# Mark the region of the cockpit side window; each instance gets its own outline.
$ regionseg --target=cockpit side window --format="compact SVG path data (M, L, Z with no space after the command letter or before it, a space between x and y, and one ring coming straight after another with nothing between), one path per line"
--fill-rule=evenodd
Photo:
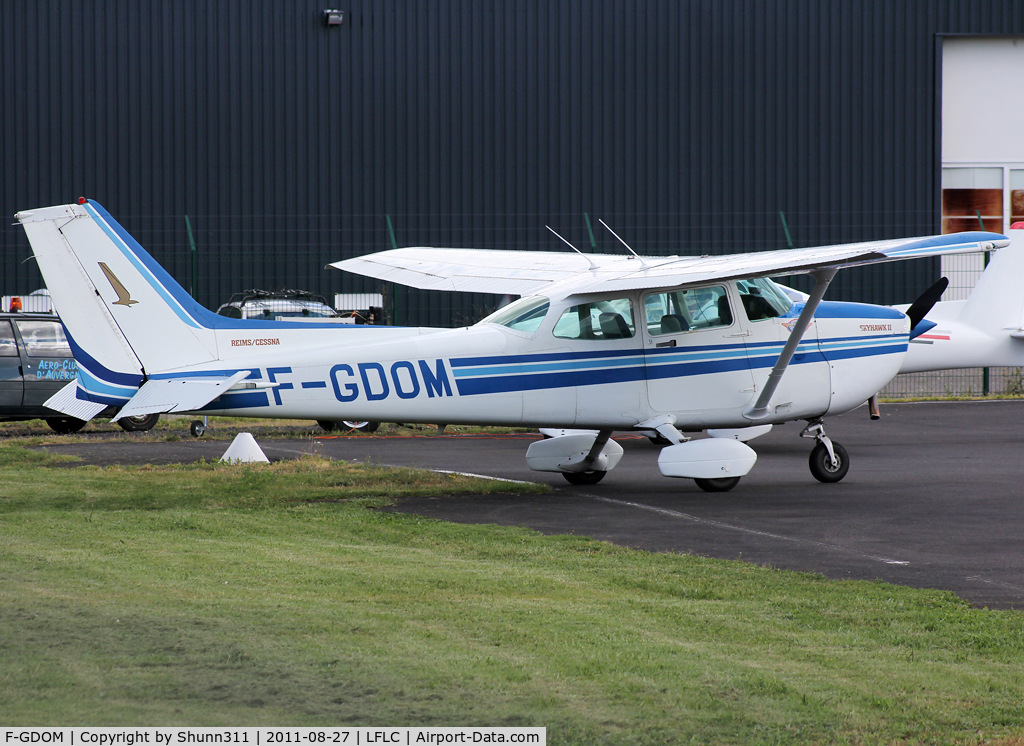
M768 278L756 278L737 281L737 289L747 317L750 321L755 322L783 315L789 311L793 304L792 300Z
M728 326L732 324L732 315L725 287L721 285L681 290L651 293L644 298L644 307L648 333L653 336L678 333L721 326Z
M478 324L494 323L516 331L529 333L534 332L540 327L550 307L549 299L543 296L530 296L518 300L498 310L481 320Z
M570 307L563 312L554 326L553 334L556 338L574 340L604 340L632 338L635 334L631 301L625 297L616 299L595 301Z

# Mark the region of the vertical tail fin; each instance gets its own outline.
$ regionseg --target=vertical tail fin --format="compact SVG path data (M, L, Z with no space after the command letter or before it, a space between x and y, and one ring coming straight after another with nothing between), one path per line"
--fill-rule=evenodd
M959 316L959 321L983 332L1001 336L1008 330L1021 330L1024 326L1024 230L1009 230L1006 235L1010 238L1010 245L992 254L991 260L972 291Z
M196 303L100 205L89 202L21 212L16 216L25 229L56 309L66 329L80 370L80 383L94 401L119 404L132 397L147 374L215 360L218 351L210 317L216 316Z

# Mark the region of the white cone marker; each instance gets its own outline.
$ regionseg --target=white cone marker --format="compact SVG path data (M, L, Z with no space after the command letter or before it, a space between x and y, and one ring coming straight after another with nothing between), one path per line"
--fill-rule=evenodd
M220 461L252 463L250 462L256 462L269 463L269 461L250 433L239 433L230 446L221 458Z

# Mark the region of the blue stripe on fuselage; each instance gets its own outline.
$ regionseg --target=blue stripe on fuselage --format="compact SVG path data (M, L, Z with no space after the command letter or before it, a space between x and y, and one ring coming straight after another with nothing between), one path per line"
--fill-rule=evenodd
M209 411L265 407L269 407L269 399L266 391L257 391L255 392L244 392L232 394L224 394L203 407L195 411Z
M555 353L454 359L450 361L460 396L595 385L628 381L651 380L712 374L747 369L762 369L774 366L784 345L783 340L746 345L742 343L674 348L637 349L603 352ZM791 366L906 352L907 336L901 334L829 338L819 343L814 340L802 342L792 360ZM518 365L495 365L499 362L516 361ZM633 364L643 356L644 365Z
M645 380L645 369L642 365L634 367L521 375L509 375L457 380L456 385L460 395L470 395L514 392L532 390L583 386Z

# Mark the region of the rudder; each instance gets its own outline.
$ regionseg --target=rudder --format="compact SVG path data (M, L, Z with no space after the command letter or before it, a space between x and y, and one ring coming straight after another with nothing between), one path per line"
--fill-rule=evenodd
M21 212L16 216L24 227L55 308L67 331L82 374L82 380L92 399L95 394L109 395L109 403L121 403L135 394L145 375L216 360L216 341L212 328L203 323L211 313L197 304L100 205L88 202Z

